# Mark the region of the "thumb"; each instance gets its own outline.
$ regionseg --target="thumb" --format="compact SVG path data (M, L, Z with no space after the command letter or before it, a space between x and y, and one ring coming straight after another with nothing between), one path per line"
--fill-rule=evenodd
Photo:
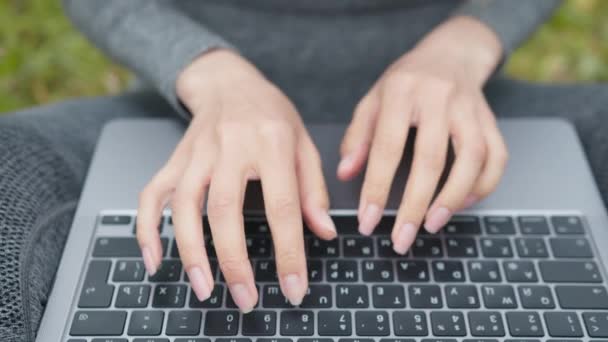
M349 180L357 176L362 169L367 158L375 127L379 110L380 102L379 95L375 85L364 98L360 101L355 110L352 120L345 133L340 149L341 159L337 169L337 175L340 180L345 181Z

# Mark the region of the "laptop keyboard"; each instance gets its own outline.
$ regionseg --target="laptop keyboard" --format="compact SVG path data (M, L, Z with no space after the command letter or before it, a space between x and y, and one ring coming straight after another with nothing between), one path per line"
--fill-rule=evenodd
M158 272L152 278L146 274L134 231L135 216L105 213L100 217L65 339L72 342L110 342L115 341L234 342L431 342L482 341L587 340L591 338L608 338L608 297L603 274L582 219L578 216L457 216L437 235L420 234L406 257L393 253L390 238L393 217L386 216L371 238L358 235L356 216L333 216L340 237L332 241L321 241L307 232L305 236L308 256L309 290L300 307L292 307L281 293L277 278L268 226L262 217L246 217L247 244L260 296L255 311L245 315L239 312L230 295L219 271L212 240L208 231L206 243L216 284L209 299L201 303L194 295L180 261L170 217L165 217L160 227L164 257Z

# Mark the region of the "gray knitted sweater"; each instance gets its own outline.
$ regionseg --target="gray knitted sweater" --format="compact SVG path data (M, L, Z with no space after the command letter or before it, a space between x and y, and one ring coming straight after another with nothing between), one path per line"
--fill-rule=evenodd
M392 61L409 49L431 29L450 16L459 14L475 17L489 26L497 33L507 54L520 44L554 9L560 0L268 0L128 0L64 0L65 8L75 24L100 48L133 71L138 77L156 88L185 118L190 117L180 104L175 93L175 82L179 72L197 56L212 48L227 47L235 49L252 62L293 100L304 116L308 112L332 109L349 110L338 106L364 94L371 84Z

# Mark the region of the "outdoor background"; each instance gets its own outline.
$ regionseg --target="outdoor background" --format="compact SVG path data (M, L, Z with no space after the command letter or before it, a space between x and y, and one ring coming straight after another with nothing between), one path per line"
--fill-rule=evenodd
M72 27L61 11L60 0L0 0L0 113L24 107L72 97L120 92L129 81L129 73L107 60L78 33ZM534 35L527 43L514 54L506 68L508 75L527 80L561 82L587 82L608 81L608 0L566 0L555 16Z

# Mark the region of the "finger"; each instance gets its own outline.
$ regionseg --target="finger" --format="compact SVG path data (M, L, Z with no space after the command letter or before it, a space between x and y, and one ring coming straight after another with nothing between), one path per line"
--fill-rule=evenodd
M411 106L403 89L407 89L407 84L400 84L401 87L387 87L383 89L381 110L377 122L374 133L361 194L358 214L359 220L359 232L364 235L370 235L380 220L387 200L395 173L401 161L409 130L411 114Z
M430 209L426 218L427 226L434 230L441 228L439 227L429 227L433 222L432 213L439 211L454 213L463 207L468 196L472 191L485 160L486 154L486 145L477 119L477 115L473 112L475 106L458 106L454 111L461 111L456 114L453 110L452 116L456 118L452 123L452 138L455 151L456 157L447 180Z
M185 171L175 191L172 201L172 212L175 231L175 236L181 260L187 273L194 292L200 301L204 301L210 296L214 283L205 247L202 222L202 210L205 192L209 184L211 171L212 150L206 146L194 151L191 162Z
M218 162L213 174L209 190L207 208L207 213L220 268L225 278L235 304L245 313L250 312L257 302L258 296L253 277L253 273L247 252L242 213L247 172L243 164L235 159L240 155L234 151L225 151Z
M479 120L482 133L485 138L487 153L486 161L478 178L474 188L466 202L465 206L469 206L478 201L486 197L495 190L504 174L507 162L509 157L507 146L499 129L494 115L486 102L484 98L480 102L480 108L481 112L479 116Z
M139 197L136 233L137 239L141 250L145 268L149 275L155 274L161 262L163 253L162 246L160 240L159 226L162 216L162 212L168 201L169 197L175 186L175 180L179 171L176 166L169 164L160 170L144 188Z
M299 305L308 288L307 274L302 223L302 216L299 199L298 184L296 177L295 150L295 145L291 142L294 138L288 134L276 131L263 138L263 145L264 156L258 166L260 173L266 213L272 234L280 286L286 298L294 305Z
M158 228L162 215L162 211L169 200L170 196L174 189L178 179L186 166L191 154L191 143L196 131L191 125L188 129L166 164L153 178L140 193L138 204L138 212L136 232L138 242L141 249L145 267L149 275L155 274L161 262L163 253Z
M321 159L319 154L310 137L307 134L299 145L299 149L297 167L297 172L299 183L299 188L300 200L304 217L309 228L318 236L323 239L327 240L335 238L337 234L335 226L328 212L329 208L329 197L324 178Z
M445 165L448 145L448 128L445 116L445 104L437 100L422 107L415 143L412 167L407 182L402 201L398 210L395 226L392 233L392 239L395 251L401 254L405 253L415 238L425 213L434 194Z
M380 100L376 85L374 86L364 98L360 101L355 110L352 120L345 133L341 146L341 160L338 165L337 172L338 179L345 181L354 178L362 169L366 159L371 141L376 119L380 104Z

